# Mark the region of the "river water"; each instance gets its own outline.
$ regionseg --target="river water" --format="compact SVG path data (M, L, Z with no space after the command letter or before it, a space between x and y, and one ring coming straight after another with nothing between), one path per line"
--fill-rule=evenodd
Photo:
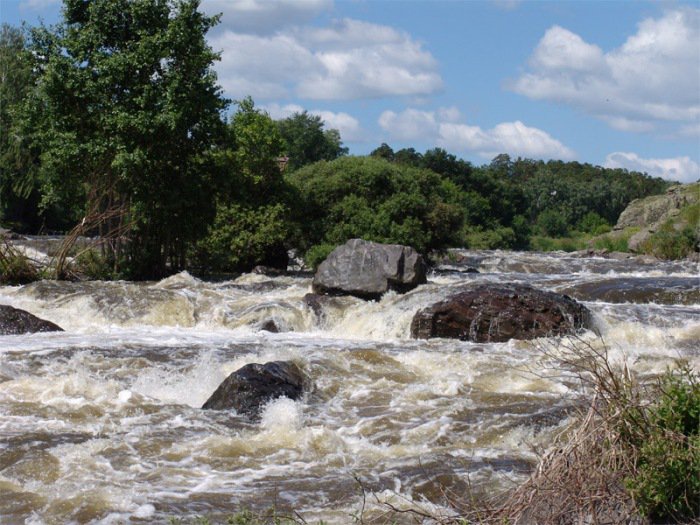
M594 314L595 329L581 334L583 344L607 346L613 362L625 362L639 374L657 374L681 357L700 370L700 284L698 263L583 258L562 254L454 251L450 263L439 266L426 284L404 295L388 294L379 303L350 298L332 298L317 313L302 300L310 290L310 277L249 275L213 284L182 273L156 283L104 282L39 282L24 287L0 287L0 302L30 311L63 327L65 332L0 337L0 523L157 523L203 515L217 521L245 507L257 511L297 512L309 522L350 523L364 508L365 518L380 519L388 502L399 507L414 506L441 516L451 513L447 500L473 491L489 493L525 478L537 455L566 425L581 388L573 375L557 368L556 353L568 341L559 339L484 344L436 339L421 342L409 338L410 321L417 310L446 297L458 287L474 282L517 282L567 294L583 302ZM257 423L227 411L206 411L199 408L227 375L248 363L292 359L309 376L314 388L297 402L281 399L268 404ZM261 328L271 320L280 331L274 334Z

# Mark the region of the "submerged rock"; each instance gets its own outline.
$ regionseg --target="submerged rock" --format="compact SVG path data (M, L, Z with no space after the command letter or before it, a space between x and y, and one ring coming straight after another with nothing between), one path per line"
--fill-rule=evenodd
M0 335L14 335L28 333L42 332L63 331L63 329L51 322L39 318L23 310L17 309L8 305L0 305Z
M564 335L589 326L590 322L590 313L584 306L567 296L536 289L526 285L501 285L483 284L457 294L446 300L437 303L416 313L411 324L411 337L424 339L436 337L453 338L478 342L503 342L513 339L524 340L554 335Z
M258 415L263 405L269 401L281 397L285 397L295 400L301 397L304 390L305 376L296 364L286 361L275 361L262 364L254 363L246 365L229 375L203 405L202 409L235 409L238 413L254 417Z
M416 250L407 246L383 244L356 239L352 239L343 245L336 248L318 268L312 283L313 291L320 294L337 295L351 295L365 299L376 300L389 290L394 290L400 293L404 293L426 282L426 265L422 257Z

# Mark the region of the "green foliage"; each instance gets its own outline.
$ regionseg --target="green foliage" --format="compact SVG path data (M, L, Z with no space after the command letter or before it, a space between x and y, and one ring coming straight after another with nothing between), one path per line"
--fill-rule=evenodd
M603 250L621 252L628 252L629 250L628 243L630 238L639 231L639 228L631 227L621 231L614 231L595 238L591 241L593 246L596 250Z
M611 230L609 223L595 211L590 211L578 222L578 230L587 233L600 234Z
M0 284L9 285L17 285L26 284L40 279L41 275L37 269L28 258L10 245L0 241Z
M505 227L501 227L496 229L486 230L475 229L470 231L465 234L465 240L467 248L476 249L509 249L515 242L516 237L512 228Z
M461 193L453 183L428 170L402 166L372 157L344 157L331 162L319 162L290 174L288 180L300 195L297 220L302 229L300 244L304 251L317 244L342 244L351 238L358 237L379 242L408 244L423 252L447 247L458 243L463 217L460 207Z
M18 231L32 231L41 227L42 222L39 216L39 207L40 195L38 190L37 167L38 148L22 130L23 123L20 112L36 82L33 57L27 48L26 30L3 24L0 28L0 131L0 210L0 222L13 224L13 228Z
M650 406L642 409L644 418L648 423L642 435L634 435L635 444L639 447L636 471L625 481L641 512L653 519L673 520L678 522L700 518L700 382L697 374L686 364L674 372L669 371L660 382L658 395ZM641 419L638 414L633 413L630 417Z
M674 260L681 259L689 255L697 249L698 237L694 227L687 225L677 230L672 223L666 223L653 234L642 244L641 249L644 253L651 254L661 259Z
M277 121L277 125L285 146L285 153L289 157L287 169L293 171L303 166L322 160L333 160L348 153L348 149L343 147L339 132L335 129L325 130L322 118L317 115L311 115L305 111L298 112L287 118Z
M38 68L42 72L34 106L26 105L28 118L32 115L31 108L40 108L43 119L37 139L42 144L40 173L43 206L65 202L74 210L77 202L104 234L124 224L130 225L127 245L122 247L131 277L146 278L159 277L184 266L186 249L202 234L214 214L212 183L215 173L215 148L223 132L221 113L226 106L211 66L218 57L208 45L204 35L217 21L198 12L199 1L123 0L64 0L63 20L54 32L43 28L33 32L32 52L39 58ZM121 214L118 221L99 217L114 217L115 209Z
M311 268L312 270L316 270L318 267L328 256L335 248L336 246L332 244L319 244L311 247L304 256L304 261L307 267Z
M86 249L77 254L69 268L70 273L81 279L94 280L111 280L118 277L114 272L112 266L99 250L95 249Z
M198 243L195 258L203 269L210 271L242 272L248 271L258 264L279 268L287 268L287 253L285 242L289 235L289 227L287 219L288 211L283 204L252 206L240 204L218 207L217 215L208 235Z
M585 249L587 246L587 241L586 237L569 237L559 238L540 236L532 236L530 246L533 250L545 252L554 251L560 251L571 252Z
M568 235L568 224L565 216L559 209L548 208L539 214L537 218L537 228L542 235L553 237L562 237Z

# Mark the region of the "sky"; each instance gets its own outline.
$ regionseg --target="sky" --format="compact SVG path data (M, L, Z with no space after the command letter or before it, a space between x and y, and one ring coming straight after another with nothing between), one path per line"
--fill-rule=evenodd
M221 23L208 33L210 45L222 55L215 67L225 96L237 101L249 95L276 120L304 110L322 117L327 127L338 129L351 154L366 154L385 142L396 150L410 146L420 152L438 147L481 166L502 152L516 158L576 160L602 166L642 171L671 180L691 183L700 179L700 2L644 1L410 0L203 0L201 8L208 14L222 13ZM0 21L14 25L58 22L60 18L61 0L0 0Z

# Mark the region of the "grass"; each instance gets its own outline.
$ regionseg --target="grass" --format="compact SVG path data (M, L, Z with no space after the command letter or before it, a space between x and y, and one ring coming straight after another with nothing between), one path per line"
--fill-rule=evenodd
M29 283L40 279L41 275L39 271L29 258L5 241L0 241L0 284L11 285L19 285Z

